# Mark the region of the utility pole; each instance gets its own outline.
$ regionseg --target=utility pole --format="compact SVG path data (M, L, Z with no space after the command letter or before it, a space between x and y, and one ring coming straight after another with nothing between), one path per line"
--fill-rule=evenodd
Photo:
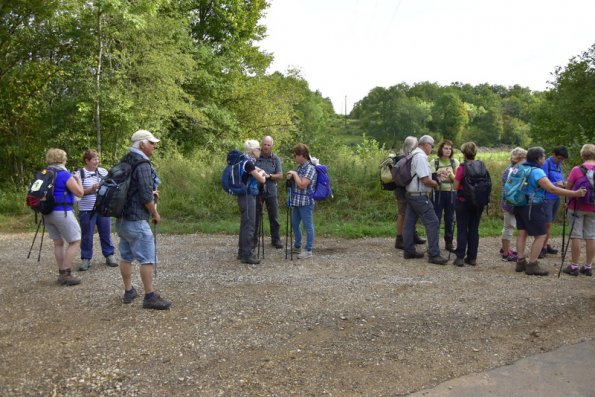
M345 130L347 127L347 97L345 94L344 111L344 120Z

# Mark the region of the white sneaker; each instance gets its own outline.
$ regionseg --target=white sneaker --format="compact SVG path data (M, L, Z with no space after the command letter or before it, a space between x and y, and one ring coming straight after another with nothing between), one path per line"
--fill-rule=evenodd
M312 251L302 250L298 256L298 259L304 259L311 258L312 256Z

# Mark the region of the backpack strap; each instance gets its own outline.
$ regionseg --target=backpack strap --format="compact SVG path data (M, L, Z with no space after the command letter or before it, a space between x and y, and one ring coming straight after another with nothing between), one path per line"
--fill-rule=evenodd
M454 172L454 170L456 167L455 168L455 163L454 159L450 158L450 161L451 167L453 170Z
M436 158L435 161L435 169L438 170L439 166L439 158Z

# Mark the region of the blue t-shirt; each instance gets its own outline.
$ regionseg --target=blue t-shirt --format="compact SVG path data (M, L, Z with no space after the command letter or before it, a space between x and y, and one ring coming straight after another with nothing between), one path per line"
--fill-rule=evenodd
M562 170L561 163L556 163L552 157L548 157L545 161L542 167L546 175L551 182L555 185L560 181L564 181L564 178ZM557 195L545 191L545 198L549 200L552 199L558 199Z
M73 193L68 190L66 185L67 181L73 176L70 172L63 170L57 170L55 181L54 192L54 197L56 202L56 206L54 207L54 211L71 211L74 201L74 197ZM60 205L64 203L67 205Z
M542 168L537 164L526 162L525 164L536 168L532 169L528 179L527 193L531 199L531 203L540 203L544 201L545 197L545 190L539 187L538 182L541 179L547 176Z

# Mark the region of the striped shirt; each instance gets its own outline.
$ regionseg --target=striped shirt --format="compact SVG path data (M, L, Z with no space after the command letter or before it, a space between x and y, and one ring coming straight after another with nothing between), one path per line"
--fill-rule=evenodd
M88 189L94 185L94 184L98 183L107 175L108 171L104 168L98 167L95 172L89 171L85 168L81 168L80 171L83 189ZM96 197L96 193L94 192L83 196L78 203L79 211L92 211L95 205Z

